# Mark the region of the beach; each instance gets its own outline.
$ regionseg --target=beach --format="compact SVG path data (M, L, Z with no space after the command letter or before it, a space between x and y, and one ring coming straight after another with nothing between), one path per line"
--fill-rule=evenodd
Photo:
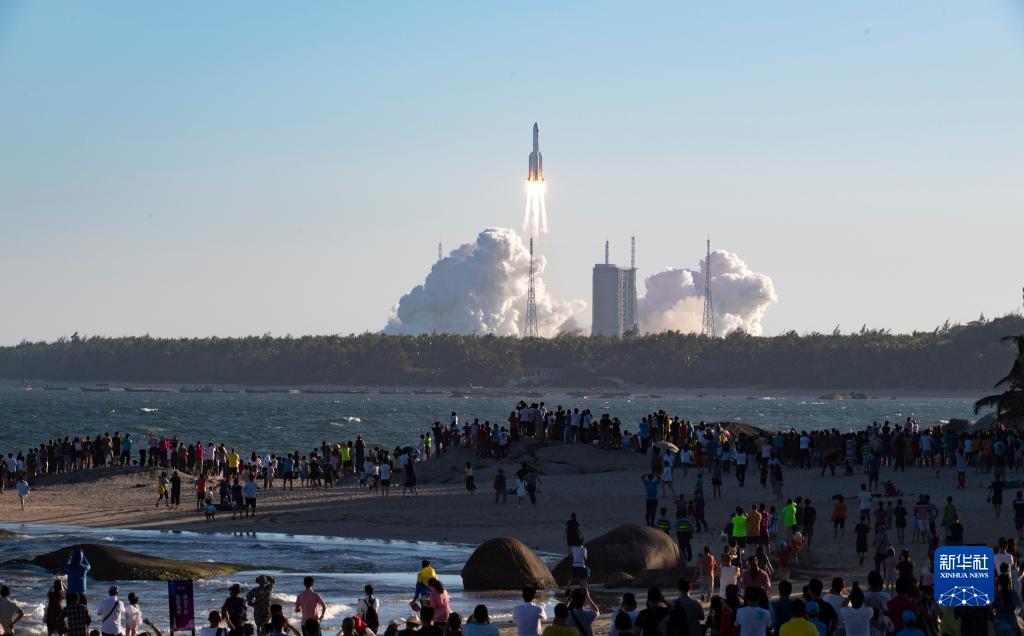
M95 527L213 532L265 532L359 538L460 543L474 545L497 536L513 536L538 551L564 553L563 529L570 512L577 512L587 541L621 524L643 524L644 494L640 477L649 471L650 457L626 451L520 441L506 461L477 460L472 450L456 449L420 465L419 496L402 497L400 485L386 498L359 488L351 476L337 489L260 490L256 518L231 520L229 512L208 523L196 509L189 478L184 481L181 509L155 508L158 469L102 469L38 479L22 512L12 491L0 498L0 515L9 523L44 524L62 523ZM852 527L856 522L856 492L867 480L859 466L853 476L820 477L820 468L802 469L786 466L783 497L809 497L819 513L812 545L793 568L793 579L844 577L864 582L871 563L857 565ZM993 542L997 537L1014 535L1012 511L997 521L985 495L992 475L969 471L966 490L955 491L955 470L947 465L938 479L931 468L911 467L902 473L883 466L881 481L892 480L909 509L919 493L929 494L938 506L951 494L966 530L966 542ZM718 555L721 530L737 506L748 509L753 502L781 507L784 501L774 500L769 489L760 487L754 467L742 489L732 475L725 475L722 498L712 499L708 473L704 475L709 531L698 533L692 542L696 552L706 544ZM537 506L518 505L513 494L505 505L494 505L491 483L498 466L512 473L524 459L535 463L542 475ZM833 538L829 514L836 494L845 495L851 508L845 538ZM674 490L691 497L698 471L692 468L686 478L676 469ZM465 460L476 466L477 494L468 495L461 475ZM909 549L918 565L925 562L925 544L908 543L894 547ZM663 497L660 504L671 508L671 497Z

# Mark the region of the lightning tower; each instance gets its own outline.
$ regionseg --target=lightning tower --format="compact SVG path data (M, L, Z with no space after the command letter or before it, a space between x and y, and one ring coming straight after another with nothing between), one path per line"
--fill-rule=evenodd
M711 256L710 247L710 238L707 241L707 249L704 270L705 287L704 294L704 305L701 334L705 336L712 337L716 335L711 285L710 260Z
M443 246L442 242L438 242L438 251L437 260L440 261L443 259Z
M524 334L525 337L539 337L535 289L535 274L534 251L533 239L531 236L529 244L530 257L529 268L529 281Z

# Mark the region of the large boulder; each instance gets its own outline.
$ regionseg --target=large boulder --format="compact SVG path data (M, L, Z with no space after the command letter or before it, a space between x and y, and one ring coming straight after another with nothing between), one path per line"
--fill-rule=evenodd
M469 591L518 590L527 585L531 585L541 590L556 588L556 583L545 563L528 547L517 539L506 537L498 537L482 543L472 554L461 571L464 589Z
M213 562L198 562L182 561L149 556L106 545L88 544L81 544L63 548L36 557L26 562L56 573L62 573L69 554L75 548L81 549L91 565L89 577L101 581L147 580L201 579L228 574L247 568L247 566Z
M625 573L635 577L645 570L657 570L675 568L679 563L679 550L677 544L664 532L648 527L636 525L622 525L584 544L588 553L588 564L592 570L588 581L595 583L603 583L614 573ZM568 584L571 577L571 562L567 556L553 570L554 578L561 584Z

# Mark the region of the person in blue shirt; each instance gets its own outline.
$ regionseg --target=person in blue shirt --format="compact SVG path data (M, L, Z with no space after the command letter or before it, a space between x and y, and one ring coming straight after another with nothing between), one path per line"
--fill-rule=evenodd
M126 433L124 438L121 443L121 454L120 463L124 466L129 466L131 463L131 455L133 447L133 441L130 437L130 433Z
M811 601L806 604L806 619L815 626L819 633L819 636L826 636L827 632L827 625L818 618L819 610L819 604L815 601Z
M924 636L924 632L916 626L916 622L917 618L916 613L910 610L905 610L902 615L903 621L903 628L895 632L896 636Z
M70 553L64 568L67 578L67 593L76 593L81 595L87 593L87 575L91 567L86 557L80 548L74 548Z
M646 505L645 522L648 527L655 527L655 519L657 514L660 479L656 478L653 473L649 473L641 477L645 489Z
M640 447L640 452L646 454L648 448L650 437L650 425L646 417L639 422L639 434L641 446Z

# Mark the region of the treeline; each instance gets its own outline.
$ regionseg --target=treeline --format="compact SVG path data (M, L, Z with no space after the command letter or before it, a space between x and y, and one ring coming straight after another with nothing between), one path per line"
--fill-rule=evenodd
M911 389L977 389L990 387L1014 361L1015 351L1000 337L1024 333L1024 316L1011 315L962 325L947 324L932 331L898 334L865 328L854 334L788 333L772 337L756 337L738 332L721 339L672 332L620 339L569 334L550 339L447 335L391 336L376 334L336 336L169 339L145 337L71 337L52 342L27 342L0 348L0 378L56 382L211 383L266 385L497 386L520 381L524 371L542 370L543 383L556 386L594 387L616 384L673 387L761 387L826 389L906 388Z

